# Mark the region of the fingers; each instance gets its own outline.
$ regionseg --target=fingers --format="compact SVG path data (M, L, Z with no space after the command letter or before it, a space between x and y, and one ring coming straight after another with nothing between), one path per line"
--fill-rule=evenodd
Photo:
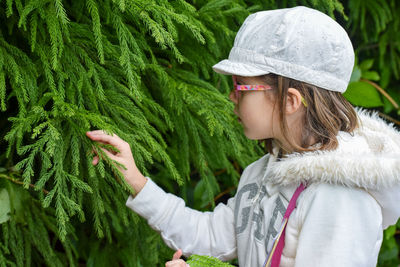
M94 131L90 131L86 132L86 134L91 140L109 144L115 147L119 150L123 149L124 147L125 141L121 139L121 138L114 134L112 136L107 134L102 130L96 130Z
M167 262L165 266L168 267L189 267L189 263L188 265L184 260L180 259L183 253L181 249L178 249L174 254L172 260Z
M96 154L96 156L94 156L92 163L93 165L97 165L98 161L99 163L99 158Z
M100 147L101 150L111 159L115 161L118 161L118 157L114 155L114 154L107 150L108 149L102 148Z
M165 266L168 267L189 267L189 263L188 265L184 260L180 259L176 260L166 262Z
M179 249L174 253L172 260L176 260L181 258L180 257L182 256L182 251L183 250Z
M103 130L96 130L94 131L90 131L86 132L86 134L91 140L102 143L111 145L112 146L118 150L119 150L119 153L115 153L117 154L111 152L105 148L99 147L110 159L115 161L120 162L120 159L128 156L132 157L130 148L129 144L116 135L115 134L111 135L106 134ZM92 149L92 151L96 154L93 158L92 163L92 165L97 165L99 161L99 156L102 156Z
M117 161L118 157L113 154L104 148L100 148L102 147L99 148L111 159L115 161ZM92 165L97 165L99 161L99 155L97 155L97 154L93 149L92 152L96 153L96 154L93 158L92 163Z

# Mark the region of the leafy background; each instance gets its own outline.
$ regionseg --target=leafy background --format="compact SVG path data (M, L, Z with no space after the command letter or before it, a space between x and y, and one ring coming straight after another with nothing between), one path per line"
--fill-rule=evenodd
M92 144L85 135L86 130L101 129L116 133L130 144L139 169L168 191L183 197L189 206L201 210L211 210L215 205L233 195L243 168L265 153L262 144L246 139L233 114L233 106L227 96L232 86L230 78L213 72L211 66L228 56L236 33L245 18L255 11L304 5L320 10L336 19L349 33L358 59L345 97L355 105L376 110L389 121L400 126L400 44L399 25L400 4L394 0L315 0L267 1L213 0L209 1L123 0L0 0L0 266L163 266L173 253L163 243L159 235L148 227L146 222L124 206L130 190L110 160L104 159L95 167L91 165ZM386 229L378 266L399 266L399 224Z

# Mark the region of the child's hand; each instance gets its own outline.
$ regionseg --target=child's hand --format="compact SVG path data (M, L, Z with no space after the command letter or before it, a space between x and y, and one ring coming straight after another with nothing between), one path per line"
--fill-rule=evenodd
M125 169L119 168L124 177L128 184L132 186L137 195L144 186L147 180L139 170L138 170L131 152L130 145L126 142L116 135L111 136L107 134L102 130L96 130L92 131L86 132L86 134L91 140L99 142L105 144L111 145L116 148L121 152L117 153L113 153L103 148L101 148L106 154L109 158L122 164L127 168ZM92 164L95 165L99 162L99 157L97 154L93 159Z
M185 261L179 258L182 256L182 251L183 250L179 249L174 253L172 260L170 261L166 262L165 266L168 267L189 267L189 264L185 263Z

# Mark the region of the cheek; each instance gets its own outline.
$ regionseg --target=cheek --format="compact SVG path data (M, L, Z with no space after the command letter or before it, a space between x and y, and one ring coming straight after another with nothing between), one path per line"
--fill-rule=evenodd
M243 121L245 122L246 126L250 127L255 130L260 130L260 131L268 129L271 119L272 112L272 108L266 102L259 98L257 99L251 99L253 100L248 102L244 101L240 108L240 113Z

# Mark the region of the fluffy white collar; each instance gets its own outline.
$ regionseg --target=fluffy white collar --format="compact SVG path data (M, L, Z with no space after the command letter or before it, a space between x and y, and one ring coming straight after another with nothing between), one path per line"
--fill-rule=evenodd
M277 162L273 160L267 168L268 174L268 178L271 182L286 185L303 182L313 183L314 182L320 182L345 185L351 187L359 187L369 189L378 190L383 187L388 187L400 182L400 132L394 128L393 123L389 124L379 117L377 112L370 113L362 109L356 109L361 123L360 127L355 131L353 136L345 132L339 132L338 137L339 145L337 149L332 151L323 151L307 152L302 154L298 153L293 153Z

